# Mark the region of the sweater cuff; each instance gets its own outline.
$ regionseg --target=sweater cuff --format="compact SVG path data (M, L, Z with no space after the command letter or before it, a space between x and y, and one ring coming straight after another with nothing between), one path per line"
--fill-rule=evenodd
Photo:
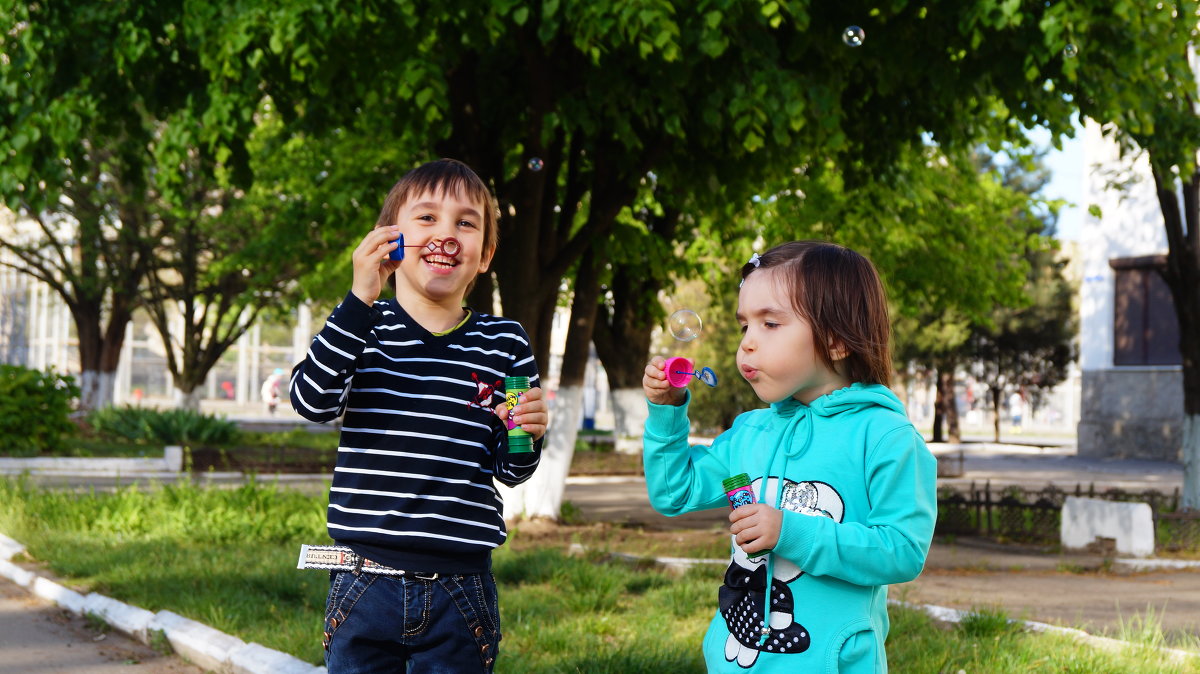
M373 325L382 317L382 313L373 306L368 306L350 290L335 310L332 317L342 327L353 334L362 335L368 333Z
M821 523L817 521L819 517L801 514L786 509L782 511L783 516L779 538L774 550L803 569L812 551L814 538Z
M690 431L690 425L687 413L690 401L690 391L686 391L684 402L680 405L662 405L651 402L647 399L649 414L645 423L645 434L663 438L681 435L686 437Z

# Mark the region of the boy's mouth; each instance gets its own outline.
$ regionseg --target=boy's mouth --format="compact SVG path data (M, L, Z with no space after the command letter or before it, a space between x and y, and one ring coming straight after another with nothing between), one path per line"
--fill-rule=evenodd
M441 270L448 270L452 269L458 265L458 259L440 254L428 254L422 257L422 260L433 268Z
M746 365L742 365L740 368L741 373L746 380L751 381L757 376L758 370L752 366Z

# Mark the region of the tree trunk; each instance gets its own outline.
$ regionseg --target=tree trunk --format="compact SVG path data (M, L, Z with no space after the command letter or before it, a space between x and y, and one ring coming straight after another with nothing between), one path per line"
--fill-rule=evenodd
M1181 508L1185 510L1195 510L1200 509L1200 478L1200 414L1186 414L1184 418L1182 437L1182 461L1184 469L1184 478Z
M581 421L583 388L599 294L598 269L604 263L589 251L581 260L576 277L570 320L556 397L554 414L544 443L539 468L529 480L516 488L513 508L505 507L506 519L527 518L547 518L557 521L560 516L566 480L573 457L575 443ZM507 502L510 492L502 492Z
M993 427L994 433L993 438L994 442L999 443L1000 439L1001 400L1002 389L997 387L989 387L989 391L992 405L993 415Z
M179 388L177 383L174 393L175 403L178 408L195 412L200 412L200 402L203 396L203 391L202 387L197 386L188 391Z
M1200 508L1200 394L1200 171L1195 172L1182 185L1183 208L1181 213L1172 176L1164 179L1154 166L1153 155L1151 165L1169 246L1166 267L1161 273L1171 292L1179 329L1183 382L1184 419L1182 431L1181 461L1184 467L1184 486L1181 506L1187 509Z
M647 400L644 392L640 385L636 388L611 389L611 401L615 419L614 438L615 442L614 447L617 452L632 454L640 453L642 449L642 438L648 413Z
M950 366L944 370L939 370L939 379L945 393L943 400L944 408L944 416L947 426L948 441L955 443L961 442L961 435L957 405L954 366Z
M961 442L961 437L955 392L955 363L939 363L937 367L934 426L933 431L933 442ZM946 431L943 435L943 426Z
M945 442L944 425L944 405L943 401L944 391L940 375L936 378L935 390L934 413L932 432L932 442L938 443Z

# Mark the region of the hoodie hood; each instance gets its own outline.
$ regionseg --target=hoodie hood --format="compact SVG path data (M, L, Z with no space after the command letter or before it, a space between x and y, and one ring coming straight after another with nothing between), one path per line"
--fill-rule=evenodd
M821 396L806 405L790 397L771 405L771 409L781 416L792 417L801 409L816 416L829 417L839 414L874 406L882 407L906 416L904 406L894 393L886 386L875 384L856 383Z

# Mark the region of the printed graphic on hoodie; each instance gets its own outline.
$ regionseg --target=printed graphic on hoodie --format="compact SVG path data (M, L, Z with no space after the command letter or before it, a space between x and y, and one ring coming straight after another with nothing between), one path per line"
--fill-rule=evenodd
M783 654L804 653L811 643L810 631L794 619L796 600L788 584L804 573L793 563L781 557L774 558L770 592L769 633L765 642L760 645L762 618L765 602L767 555L750 560L741 549L734 545L734 554L719 592L720 611L730 633L725 646L725 659L747 669L754 665L760 652ZM796 482L785 478L781 509L812 516L827 517L840 523L844 516L844 503L839 493L827 483L816 481ZM771 478L764 503L774 504L778 478ZM761 477L752 484L756 495L761 493Z

